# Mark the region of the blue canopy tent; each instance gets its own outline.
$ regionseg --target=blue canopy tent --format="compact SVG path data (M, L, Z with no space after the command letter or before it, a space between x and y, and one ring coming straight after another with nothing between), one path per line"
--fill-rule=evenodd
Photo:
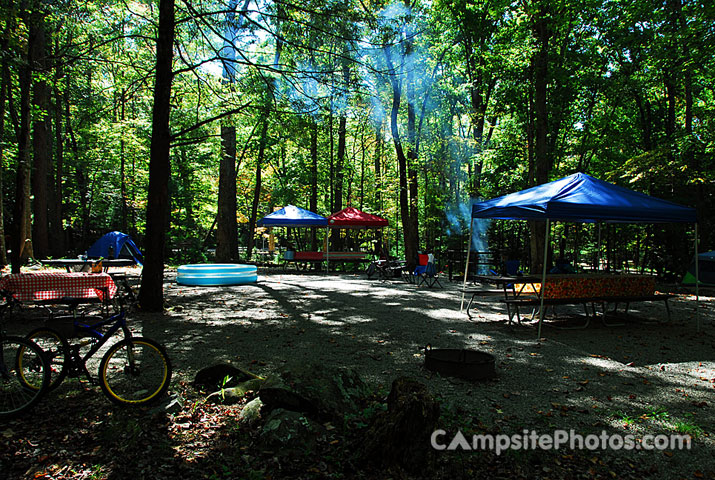
M472 208L472 218L508 219L513 220L537 220L546 221L546 237L544 259L547 255L551 221L559 221L592 223L596 222L613 223L695 223L695 247L697 260L697 218L695 209L633 191L592 177L582 173L577 173L558 180L475 204ZM543 317L543 303L539 320L538 336L540 336ZM545 281L547 266L544 260L542 285ZM465 287L469 262L469 250L464 280ZM699 295L696 282L696 296L699 300Z
M326 228L326 236L328 227L328 219L318 214L293 205L288 205L267 215L262 218L257 222L257 226L262 227L292 227L290 228L322 227ZM330 254L328 251L326 257Z
M271 227L275 226L286 227L327 227L328 223L328 219L324 217L312 212L293 205L288 205L263 217L257 222L257 226L264 227Z
M141 266L143 263L143 256L141 252L129 235L118 231L113 231L107 233L98 239L87 251L88 258L100 258L115 259L124 258L131 259Z

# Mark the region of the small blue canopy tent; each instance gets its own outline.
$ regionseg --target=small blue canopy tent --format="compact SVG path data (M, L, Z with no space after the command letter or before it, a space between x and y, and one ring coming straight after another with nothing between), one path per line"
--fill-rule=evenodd
M311 211L300 208L293 205L288 205L265 216L257 222L257 226L262 227L300 227L304 228L309 227L323 227L328 228L328 219Z
M328 224L328 219L310 211L292 205L288 205L263 217L257 222L257 226L264 227L280 226L281 227L326 227Z
M125 258L132 259L139 265L143 265L143 256L141 252L129 235L123 233L118 231L112 231L99 238L87 251L88 258Z
M697 217L695 209L633 191L592 177L582 173L577 173L558 180L475 204L472 208L472 218L483 218L546 221L545 259L550 229L550 221L625 223L695 223L695 244L697 260ZM538 334L540 336L543 317L543 304L540 315ZM545 280L547 265L544 261L542 284ZM465 288L469 261L468 257L464 280ZM696 297L698 295L696 282Z

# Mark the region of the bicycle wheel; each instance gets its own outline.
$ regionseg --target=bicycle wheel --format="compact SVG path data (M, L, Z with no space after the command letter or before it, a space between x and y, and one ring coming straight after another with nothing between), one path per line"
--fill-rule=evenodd
M10 419L23 413L35 405L47 391L50 379L50 369L45 355L42 349L32 341L19 337L5 336L0 345L0 420Z
M60 332L48 327L39 327L28 334L26 337L34 342L43 349L49 363L51 375L49 389L52 390L58 387L66 377L69 363L69 345L67 340Z
M111 347L106 353L100 362L99 371L100 385L104 393L112 402L122 405L138 405L150 403L161 397L168 389L172 371L170 360L163 346L150 339L141 337L132 337L121 341Z

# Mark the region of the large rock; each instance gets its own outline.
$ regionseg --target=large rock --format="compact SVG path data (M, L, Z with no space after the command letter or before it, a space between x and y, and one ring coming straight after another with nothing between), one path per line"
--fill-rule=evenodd
M268 376L259 390L258 394L268 409L281 408L303 413L321 420L342 418L346 413L358 411L361 400L365 398L368 392L368 388L358 375L351 370L326 366L321 364L304 364L285 367L277 373Z
M274 409L266 418L258 438L258 444L260 448L274 452L277 456L302 456L313 452L320 436L325 434L325 428L320 424L298 412L281 409Z
M379 414L375 417L361 443L358 447L360 460L386 467L397 465L409 472L417 472L423 470L432 459L431 436L436 429L440 413L439 405L430 393L425 385L409 378L402 377L395 380L387 400L387 410Z
M257 397L251 401L244 406L241 411L238 417L238 423L251 427L257 424L261 418L261 410L263 406L263 403L259 397Z

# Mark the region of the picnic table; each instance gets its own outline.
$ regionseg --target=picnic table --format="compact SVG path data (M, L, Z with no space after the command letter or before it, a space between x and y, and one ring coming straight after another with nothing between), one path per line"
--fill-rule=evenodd
M625 304L626 313L631 303L640 302L663 301L670 321L670 310L668 300L675 295L655 293L655 277L650 275L574 274L547 274L543 288L541 284L543 278L536 276L518 276L478 275L476 279L482 283L488 283L502 287L504 298L500 300L505 304L510 325L514 316L521 322L519 307L531 307L565 305L583 305L586 313L586 322L581 328L587 327L592 317L596 317L596 305L601 305L603 314L601 319L606 323L607 305L613 303L615 312L619 304ZM469 310L478 290L468 289L464 293L473 293L466 312L470 318ZM592 314L588 310L590 304Z
M0 279L0 289L11 293L16 300L23 302L42 302L61 301L69 299L88 301L99 301L104 303L113 298L117 291L117 287L111 276L106 273L85 273L77 272L73 273L57 272L34 272L30 273L10 274Z

